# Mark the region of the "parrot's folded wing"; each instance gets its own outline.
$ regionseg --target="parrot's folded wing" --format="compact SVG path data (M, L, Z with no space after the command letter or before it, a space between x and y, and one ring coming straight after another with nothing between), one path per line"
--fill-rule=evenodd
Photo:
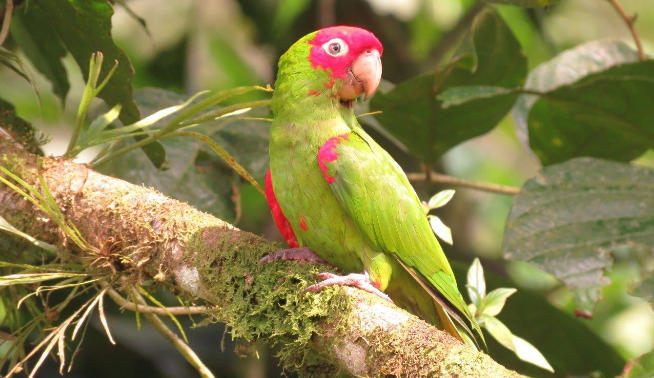
M377 248L395 257L400 263L430 294L451 315L442 317L449 319L449 328L454 327L451 317L469 332L471 327L483 341L480 330L458 289L451 267L431 229L422 204L403 171L386 151L361 129L356 127L352 132L329 139L320 149L318 156L319 166L333 193L360 229Z

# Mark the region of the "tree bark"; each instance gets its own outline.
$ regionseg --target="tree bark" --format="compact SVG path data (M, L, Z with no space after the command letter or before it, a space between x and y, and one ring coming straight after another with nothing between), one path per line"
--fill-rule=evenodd
M185 296L212 306L209 315L227 324L234 337L247 340L266 339L276 350L284 366L301 374L326 375L342 371L359 376L399 375L478 376L519 376L497 363L484 353L475 350L414 316L371 294L352 288L330 288L318 293L303 294L302 289L315 281L315 273L325 266L282 262L265 264L259 269L256 262L264 255L281 247L252 234L242 231L223 221L151 189L100 174L83 165L59 158L45 158L30 153L0 129L0 164L38 189L42 178L68 222L77 228L94 250L82 250L74 245L58 227L31 203L8 187L0 183L0 215L20 230L66 250L70 257L86 263L91 274L110 271L122 287L152 279Z

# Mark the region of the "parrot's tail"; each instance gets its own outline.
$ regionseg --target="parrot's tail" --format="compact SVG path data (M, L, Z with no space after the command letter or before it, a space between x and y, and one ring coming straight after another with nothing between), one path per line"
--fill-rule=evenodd
M439 323L439 327L463 342L481 350L480 343L486 350L486 344L481 329L470 313L463 313L451 304L422 276L409 267L400 260L396 259L400 264L430 296L433 299Z

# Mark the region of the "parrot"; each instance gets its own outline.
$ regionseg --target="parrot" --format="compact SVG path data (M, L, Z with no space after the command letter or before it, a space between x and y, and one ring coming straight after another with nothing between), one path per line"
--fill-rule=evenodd
M297 41L280 58L271 104L272 118L269 149L270 168L266 175L265 194L275 222L290 248L275 252L264 257L265 261L288 260L325 262L349 274L342 276L327 272L317 275L323 280L308 287L306 291L318 291L328 286L341 285L357 287L394 302L466 343L477 346L483 335L460 293L451 267L429 224L423 205L399 164L366 133L357 120L353 106L358 97L368 98L376 91L381 79L383 46L371 31L352 26L331 26L308 34Z

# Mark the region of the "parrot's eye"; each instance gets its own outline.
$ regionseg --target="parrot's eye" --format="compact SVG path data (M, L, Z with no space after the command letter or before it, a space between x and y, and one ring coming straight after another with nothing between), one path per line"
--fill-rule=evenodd
M336 57L345 55L348 51L348 47L346 43L342 39L338 38L333 38L327 42L322 45L323 49L330 55Z

